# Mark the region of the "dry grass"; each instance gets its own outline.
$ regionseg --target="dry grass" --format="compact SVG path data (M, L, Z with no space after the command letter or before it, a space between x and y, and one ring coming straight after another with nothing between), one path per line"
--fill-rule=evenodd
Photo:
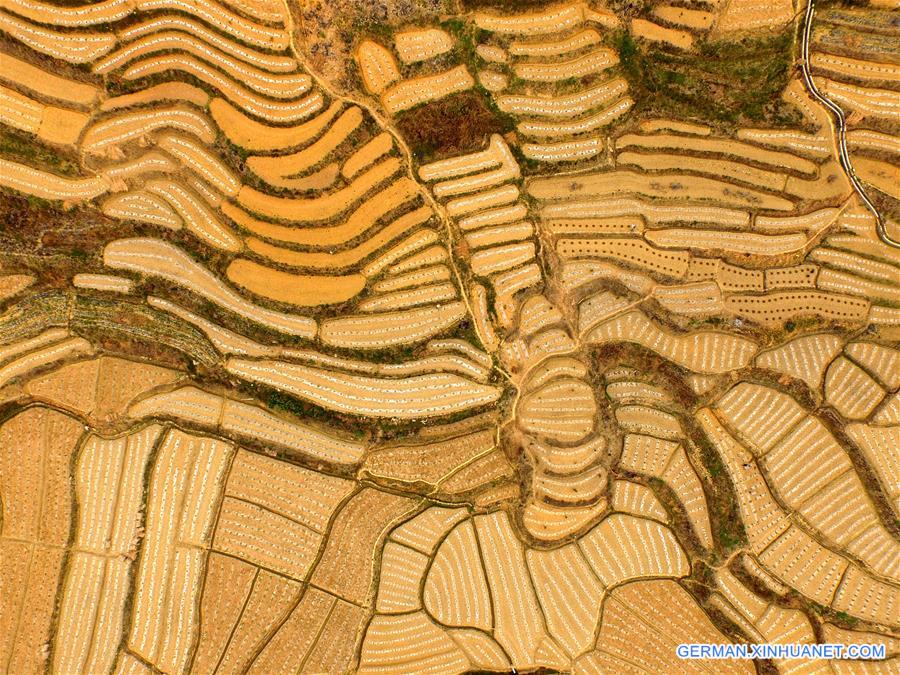
M479 150L485 147L491 134L504 133L509 130L510 126L505 116L493 110L484 96L479 91L458 93L407 111L398 116L395 124L410 145L417 160L421 162Z

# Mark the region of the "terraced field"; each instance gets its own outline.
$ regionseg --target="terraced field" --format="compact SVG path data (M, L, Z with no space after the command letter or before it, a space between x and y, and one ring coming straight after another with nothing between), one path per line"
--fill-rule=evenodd
M900 124L896 101L900 90L900 56L895 49L898 32L895 13L888 9L875 9L864 12L847 9L835 9L822 12L814 26L810 49L809 63L817 89L844 113L846 121L846 143L854 171L877 202L876 209L883 212L885 230L892 239L897 240L900 215L900 194L897 167L900 150L897 140Z
M353 26L352 91L323 77L295 40L308 12L281 0L111 0L90 4L8 0L0 9L0 665L6 673L424 672L896 672L900 665L900 297L897 7L832 4L813 10L783 2L548 3L528 8L462 1L415 23L379 19ZM680 643L886 644L885 661L822 660L686 661L675 655ZM778 92L750 109L721 113L736 76Z

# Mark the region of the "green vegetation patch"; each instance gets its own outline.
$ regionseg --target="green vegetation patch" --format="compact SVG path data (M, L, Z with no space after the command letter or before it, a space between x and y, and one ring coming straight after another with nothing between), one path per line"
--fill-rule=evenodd
M426 162L446 156L476 151L484 147L490 135L496 133L503 134L513 129L512 119L497 111L482 91L476 89L451 95L441 99L418 106L402 113L396 119L396 126L403 135L409 145L416 160L420 162Z
M76 155L71 150L58 146L50 146L44 145L29 133L8 127L1 127L0 132L0 156L60 175L69 176L79 176L79 168Z
M679 53L659 45L637 41L626 33L617 33L612 40L619 54L623 74L628 79L632 95L637 102L635 111L654 115L703 120L712 123L742 124L751 122L785 126L799 124L800 114L781 100L780 96L790 77L793 49L792 28L777 35L758 39L745 38L739 41L706 41L699 45L698 53Z
M876 33L874 28L863 26L857 28L844 25L829 25L824 20L814 22L813 46L819 50L869 60L895 62L900 58L900 42L895 37Z
M113 346L122 353L134 353L133 345L147 345L147 349L164 346L182 354L189 359L210 368L217 364L219 356L215 348L200 330L177 317L145 305L114 299L101 298L84 295L76 295L71 310L71 329L77 333L92 336Z

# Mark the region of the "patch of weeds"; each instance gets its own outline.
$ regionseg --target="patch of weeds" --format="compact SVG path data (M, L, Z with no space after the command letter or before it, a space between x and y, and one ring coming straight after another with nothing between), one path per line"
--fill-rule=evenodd
M503 134L511 130L511 121L494 110L492 104L482 91L476 90L458 93L411 109L397 116L396 125L408 143L417 161L423 163L446 156L476 151L484 147L490 135L497 133Z
M852 627L858 624L859 620L843 611L835 611L835 616L842 621Z
M727 531L719 531L718 536L719 542L726 554L737 548L743 543L739 537Z
M510 150L515 157L523 173L535 173L540 167L540 161L525 156L519 145L511 145Z
M676 52L665 47L636 40L627 33L620 31L612 35L611 42L619 55L621 71L628 81L639 112L725 124L764 123L781 126L800 123L800 113L781 100L780 95L789 80L793 55L793 31L789 28L775 36L756 39L745 38L739 41L703 41L698 46L697 53Z
M0 155L58 174L69 176L75 176L79 174L79 166L74 153L65 149L45 146L34 137L26 132L3 126L0 130Z

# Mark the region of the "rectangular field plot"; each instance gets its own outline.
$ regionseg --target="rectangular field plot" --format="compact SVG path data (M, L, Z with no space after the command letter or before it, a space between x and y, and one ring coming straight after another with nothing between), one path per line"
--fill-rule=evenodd
M133 650L166 670L180 671L185 668L197 627L198 593L226 472L234 451L233 447L224 442L172 430L167 433L159 449L150 480L146 513L144 542L136 576L132 622L128 643Z

